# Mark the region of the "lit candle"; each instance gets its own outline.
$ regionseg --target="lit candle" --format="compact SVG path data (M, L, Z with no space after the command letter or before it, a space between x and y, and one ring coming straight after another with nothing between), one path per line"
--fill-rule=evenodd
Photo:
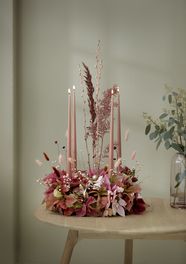
M113 168L113 153L114 141L113 143L114 139L114 98L113 89L111 92L111 107L110 124L110 136L109 153L109 176L111 176Z
M76 133L76 103L75 90L75 86L73 86L73 101L72 99L73 109L72 107L73 111L73 118L72 116L73 120L73 144L72 148L73 148L72 154L73 162L73 169L76 170L77 166L77 148Z
M71 175L71 91L72 90L68 89L68 126L67 141L67 171L68 175Z
M118 113L118 117L117 124L118 122L117 126L118 124L117 129L117 141L118 147L117 152L118 156L117 157L118 159L121 158L121 126L120 111L120 98L119 87L117 88L118 94L118 102L117 107Z

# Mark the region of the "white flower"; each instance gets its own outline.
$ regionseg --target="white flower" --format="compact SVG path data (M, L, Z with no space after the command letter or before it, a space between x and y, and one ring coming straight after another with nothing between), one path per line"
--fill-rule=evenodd
M95 183L94 184L95 189L96 188L100 188L103 182L104 181L103 176L99 176L99 177Z

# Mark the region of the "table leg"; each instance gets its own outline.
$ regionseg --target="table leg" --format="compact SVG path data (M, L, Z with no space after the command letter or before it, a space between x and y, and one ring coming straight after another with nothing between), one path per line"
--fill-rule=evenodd
M126 239L125 242L125 251L124 264L132 264L133 260L133 240L131 239Z
M65 245L65 246L61 260L61 264L70 264L70 262L73 250L78 240L78 231L73 230L69 230L67 238Z

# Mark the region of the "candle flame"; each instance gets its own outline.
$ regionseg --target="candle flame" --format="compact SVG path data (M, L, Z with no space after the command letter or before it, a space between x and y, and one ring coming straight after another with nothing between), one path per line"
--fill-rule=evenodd
M120 88L119 90L119 86L117 86L117 91L119 94Z
M72 93L71 92L70 88L69 90L68 88L68 94Z
M75 90L76 89L74 84L73 86L73 90Z
M111 93L112 96L114 94L114 90L112 88Z

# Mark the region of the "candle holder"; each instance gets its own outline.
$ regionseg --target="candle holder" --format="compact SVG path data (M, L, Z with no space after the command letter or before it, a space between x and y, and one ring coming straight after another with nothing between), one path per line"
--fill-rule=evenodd
M68 127L67 136L66 165L64 161L65 159L57 140L58 158L55 162L51 161L48 154L44 153L43 157L46 162L51 163L51 172L39 181L47 187L44 196L44 202L47 209L68 216L125 216L129 214L139 214L145 211L147 206L141 195L141 188L138 182L138 178L140 170L140 165L135 159L134 155L132 155L135 165L132 169L127 166L122 164L121 145L120 97L119 88L116 84L103 92L102 96L100 96L100 84L102 64L99 55L99 45L98 47L96 61L96 85L94 86L91 73L87 65L83 63L80 73L82 88L83 110L84 121L83 126L87 161L87 165L83 169L79 169L77 156L76 131L76 109L75 86L72 91L68 89ZM109 134L109 145L104 148L105 134ZM89 121L87 124L88 118L87 107L89 110ZM44 163L37 160L38 166ZM117 131L116 138L114 134L115 129ZM108 158L105 164L104 158Z

